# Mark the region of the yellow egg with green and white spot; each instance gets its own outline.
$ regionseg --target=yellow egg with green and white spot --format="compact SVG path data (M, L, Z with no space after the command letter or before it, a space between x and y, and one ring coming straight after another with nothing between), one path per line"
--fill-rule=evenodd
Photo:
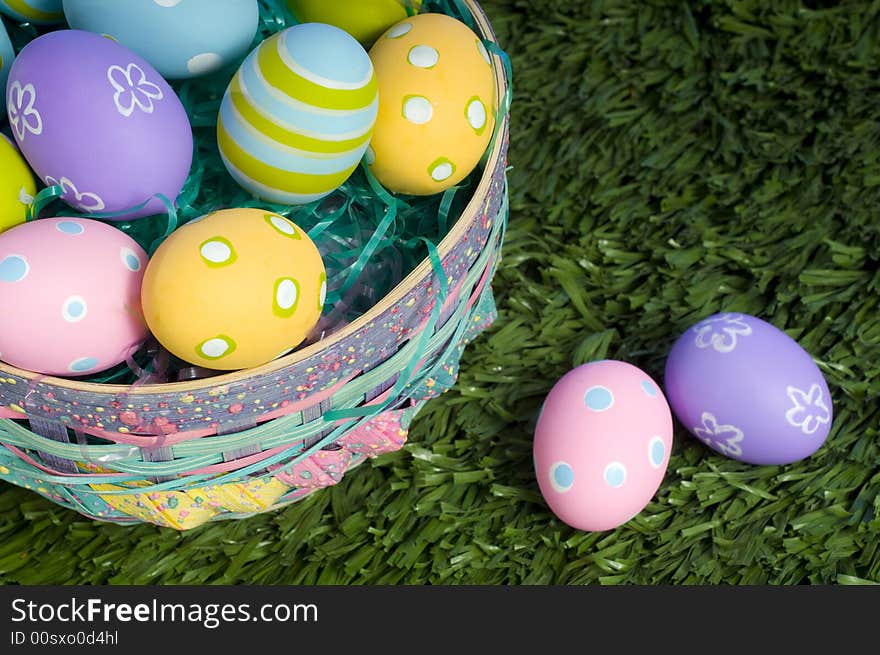
M460 182L474 170L489 145L494 129L497 102L496 80L490 56L482 40L464 23L446 15L429 13L405 19L384 33L370 50L379 88L379 111L372 139L366 155L370 170L383 185L395 192L416 195L430 195L441 192Z
M158 341L172 354L192 364L218 370L234 370L260 366L287 352L301 343L318 322L326 297L326 274L320 253L307 234L287 218L268 211L252 208L220 210L190 222L177 230L157 248L146 270L142 290L142 306L147 324Z

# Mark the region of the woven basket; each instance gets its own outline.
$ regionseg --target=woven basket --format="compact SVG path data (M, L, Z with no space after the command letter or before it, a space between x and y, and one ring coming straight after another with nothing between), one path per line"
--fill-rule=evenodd
M366 314L327 338L261 367L194 381L129 387L44 377L0 363L0 479L20 485L93 519L123 523L147 522L183 530L214 520L242 517L283 506L340 480L344 473L369 457L398 449L406 442L409 424L424 403L453 386L464 346L495 319L495 308L490 282L499 259L508 212L505 172L509 122L505 115L472 198L446 237L417 268ZM489 22L475 0L461 0L485 39L495 41ZM501 59L494 57L499 99L507 95L507 79Z

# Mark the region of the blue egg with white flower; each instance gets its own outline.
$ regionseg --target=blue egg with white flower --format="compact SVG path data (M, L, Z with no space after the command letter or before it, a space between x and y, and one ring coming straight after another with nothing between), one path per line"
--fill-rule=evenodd
M666 364L665 387L672 410L687 430L710 448L730 458L747 463L766 465L788 464L812 455L824 444L831 430L833 415L832 398L824 376L810 354L797 342L777 327L757 317L737 312L727 312L706 317L684 332L672 348Z
M259 13L258 0L224 0L221 4L214 0L70 0L64 0L63 7L68 22L72 28L99 33L117 41L140 55L167 79L184 79L210 73L231 66L238 65L251 46L257 31Z

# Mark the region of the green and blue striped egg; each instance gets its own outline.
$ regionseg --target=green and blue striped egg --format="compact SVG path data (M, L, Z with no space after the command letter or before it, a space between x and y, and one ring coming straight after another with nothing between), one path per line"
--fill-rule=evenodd
M217 130L220 154L230 174L244 188L259 198L275 203L292 205L305 204L326 196L344 183L358 166L370 142L378 111L378 87L370 56L355 39L343 30L326 24L306 23L293 26L270 37L249 54L233 78L221 102Z

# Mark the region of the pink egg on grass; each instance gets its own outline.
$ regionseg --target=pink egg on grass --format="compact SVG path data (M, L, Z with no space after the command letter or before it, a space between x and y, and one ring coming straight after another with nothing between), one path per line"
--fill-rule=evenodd
M173 203L188 176L193 150L192 132L185 109L171 87L144 59L114 41L94 33L76 30L58 30L42 35L27 44L17 56L9 72L6 92L8 121L21 152L44 183L61 187L64 201L81 213L123 213L115 218L125 220L166 212L166 206L154 195L162 194ZM132 208L147 202L139 211Z
M94 220L74 218L47 218L18 225L0 235L0 305L5 309L0 325L0 359L16 367L48 375L75 376L97 373L121 363L147 338L147 333L140 306L141 283L148 258L143 249L123 231Z
M578 366L561 378L547 396L536 426L534 444L534 462L540 490L549 507L562 521L575 528L588 531L608 530L624 524L644 508L657 491L667 468L672 445L673 424L670 409L658 385L642 370L625 362L607 360Z

